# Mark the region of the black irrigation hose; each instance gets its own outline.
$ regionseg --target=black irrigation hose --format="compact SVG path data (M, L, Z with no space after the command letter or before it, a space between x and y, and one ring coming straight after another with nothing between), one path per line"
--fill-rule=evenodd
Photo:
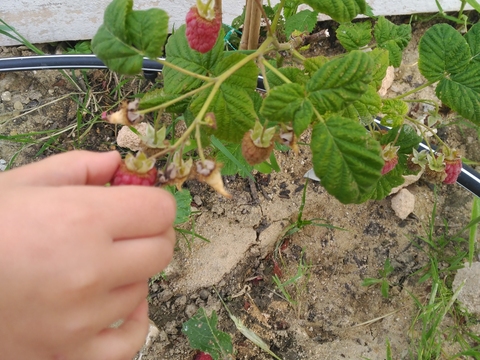
M62 69L99 69L106 68L103 62L94 55L45 55L41 56L18 57L8 58L0 58L0 72L23 71L41 70ZM462 170L457 181L457 183L475 195L480 197L480 174L469 166L464 164ZM155 77L157 73L162 71L163 65L153 60L144 59L142 70L147 78L151 79ZM259 89L264 90L263 77L259 76L256 84ZM420 143L419 151L424 149L429 150L425 143Z

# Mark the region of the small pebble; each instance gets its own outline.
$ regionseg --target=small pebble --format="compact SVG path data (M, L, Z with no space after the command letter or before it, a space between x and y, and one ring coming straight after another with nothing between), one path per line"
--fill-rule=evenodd
M6 91L2 93L1 96L2 101L8 102L6 101L11 101L11 93L8 91Z
M20 101L16 101L14 104L14 109L17 110L23 110L23 105Z
M0 171L5 171L6 167L7 167L7 163L6 160L2 159L0 159Z
M196 313L198 309L196 305L194 304L190 304L186 306L185 313L188 318L189 318L193 317Z
M200 291L199 295L202 300L207 300L209 296L210 293L206 290L204 289Z
M197 206L201 206L203 203L200 196L199 195L195 195L193 199L194 201Z

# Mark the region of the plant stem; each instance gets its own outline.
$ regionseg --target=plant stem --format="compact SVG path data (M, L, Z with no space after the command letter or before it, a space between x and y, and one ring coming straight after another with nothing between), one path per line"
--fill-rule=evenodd
M394 98L395 100L402 99L423 89L435 83L437 81L430 81L426 83L425 83L422 85L405 93L401 94Z
M290 79L289 79L276 68L263 58L262 59L262 64L268 68L270 70L283 81L286 83L291 83Z
M156 61L161 64L177 71L184 74L207 82L213 81L214 80L210 77L199 74L196 73L185 69L174 64L164 59L157 58Z
M273 36L276 31L277 26L282 10L283 9L285 4L285 0L281 0L274 18L272 22L271 27L272 34L269 35Z
M210 87L215 83L211 82L208 82L202 86L193 90L174 99L154 107L142 110L138 110L137 113L142 114L150 113L151 112L162 109L165 109L170 106L175 104L180 101L185 99L196 94L197 93Z

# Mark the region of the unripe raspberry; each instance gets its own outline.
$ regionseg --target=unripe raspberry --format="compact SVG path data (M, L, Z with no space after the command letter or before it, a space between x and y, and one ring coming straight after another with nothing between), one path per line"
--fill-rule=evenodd
M384 175L393 170L398 163L398 157L397 153L399 149L399 147L391 144L388 144L382 147L382 158L383 158L385 162L383 167L380 174Z
M269 158L274 146L273 140L268 147L260 147L256 145L252 139L252 131L247 131L244 135L242 142L242 154L246 161L251 165L255 165L261 163Z
M198 5L192 7L187 14L186 19L186 36L190 47L195 50L201 53L205 53L211 50L214 46L217 40L220 28L221 28L221 18L220 14L215 12L208 8L204 9L200 8L201 3L205 7L201 2L196 4Z

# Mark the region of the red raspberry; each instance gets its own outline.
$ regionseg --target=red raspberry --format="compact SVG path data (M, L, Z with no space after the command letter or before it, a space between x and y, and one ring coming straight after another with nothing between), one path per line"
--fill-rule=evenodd
M457 180L461 172L462 168L462 162L461 157L458 151L453 149L444 149L445 155L446 153L445 160L445 169L446 177L443 181L444 184L454 184Z
M190 47L195 50L201 53L205 53L211 50L214 46L217 40L220 28L221 28L221 16L213 10L209 11L207 9L199 11L198 5L192 7L187 14L186 19L186 36ZM208 14L213 12L213 16Z
M391 144L388 144L382 147L382 158L383 158L385 162L383 167L380 174L384 175L394 169L398 162L398 156L397 154L399 147Z
M394 169L398 162L398 156L395 156L395 157L387 161L385 161L384 165L381 171L381 174L384 175Z
M130 153L127 154L124 160L120 165L114 174L110 183L112 186L123 185L135 185L152 186L155 184L157 176L157 170L155 167L155 158L148 158L143 152L139 152L136 156Z
M122 163L116 171L111 181L111 186L124 185L133 185L152 186L155 184L157 175L157 170L155 167L151 169L146 173L142 174L129 170L125 164L126 163Z
M204 352L200 352L195 356L194 360L213 360L212 356L209 354Z

